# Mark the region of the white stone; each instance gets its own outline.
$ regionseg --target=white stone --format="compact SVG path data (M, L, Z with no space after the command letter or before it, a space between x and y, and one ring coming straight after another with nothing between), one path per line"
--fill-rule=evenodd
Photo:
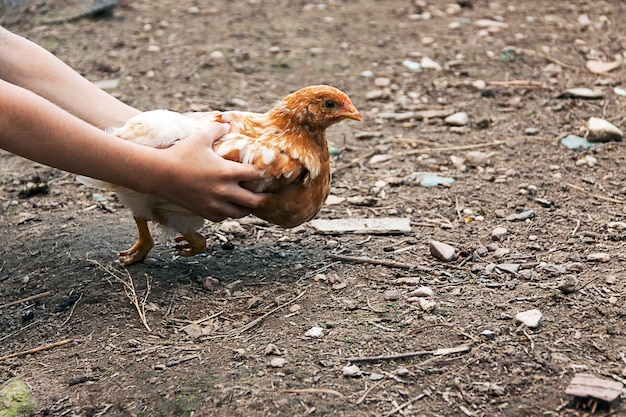
M361 375L361 371L359 367L356 365L348 365L343 368L342 372L344 377L357 377Z
M588 120L587 125L588 133L587 138L589 141L596 142L617 141L621 141L623 137L623 132L613 124L603 119L595 117L592 117Z
M538 327L544 315L538 310L536 309L532 309L516 314L515 319L530 328L534 328Z
M491 235L493 240L498 240L498 241L502 240L507 236L508 232L507 228L501 227L497 227L492 230L492 231Z
M466 126L469 121L468 115L464 112L458 112L449 116L444 119L445 123L452 126Z
M270 366L273 368L280 368L284 367L287 363L287 360L283 358L279 357L275 357L277 358L273 358L270 362Z
M432 239L429 243L429 247L431 255L440 260L445 261L450 261L456 258L456 249L452 246Z
M426 69L441 70L442 68L440 64L428 57L422 57L420 64L422 68Z
M313 338L320 338L323 334L323 328L315 326L311 328L305 333L305 336Z

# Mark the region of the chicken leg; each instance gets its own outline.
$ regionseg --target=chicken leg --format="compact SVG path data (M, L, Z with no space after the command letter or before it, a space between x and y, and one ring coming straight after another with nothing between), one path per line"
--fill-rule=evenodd
M129 265L143 261L154 245L154 241L149 230L147 220L136 217L134 218L138 231L138 237L136 242L130 249L118 253L119 258L118 262L123 265Z
M206 251L206 239L202 234L195 232L183 234L174 238L175 242L187 242L185 243L181 243L175 246L178 250L178 255L187 257L202 253Z

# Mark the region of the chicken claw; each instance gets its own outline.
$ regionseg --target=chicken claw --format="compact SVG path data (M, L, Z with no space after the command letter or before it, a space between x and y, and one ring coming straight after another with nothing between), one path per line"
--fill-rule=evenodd
M138 237L136 243L129 249L118 253L119 258L118 262L123 265L128 266L143 261L154 245L154 241L149 230L147 220L134 217L138 231Z
M197 254L204 253L206 250L206 238L198 232L192 232L194 233L184 234L176 237L173 239L177 242L186 242L176 245L176 247L178 250L178 255L186 257L193 256Z

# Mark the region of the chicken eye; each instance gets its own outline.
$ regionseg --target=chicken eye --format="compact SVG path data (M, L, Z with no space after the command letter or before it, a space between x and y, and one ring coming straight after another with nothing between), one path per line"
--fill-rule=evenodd
M329 101L325 101L324 105L326 109L334 109L336 106L336 102L331 100L327 100Z

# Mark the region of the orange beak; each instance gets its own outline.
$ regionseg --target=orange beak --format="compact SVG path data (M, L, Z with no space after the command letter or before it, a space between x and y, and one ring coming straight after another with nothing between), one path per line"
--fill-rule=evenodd
M359 121L362 121L362 117L361 115L355 107L350 101L346 101L343 106L343 110L345 110L338 116L342 117Z

